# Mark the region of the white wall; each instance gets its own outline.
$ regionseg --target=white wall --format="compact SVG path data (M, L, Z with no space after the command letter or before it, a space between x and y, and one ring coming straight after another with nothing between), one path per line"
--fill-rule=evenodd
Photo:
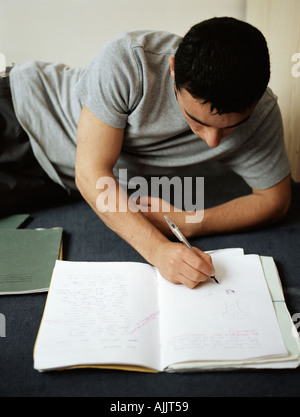
M270 51L272 66L272 70L270 86L278 97L279 103L282 113L284 125L286 145L292 167L292 174L295 181L300 182L300 76L300 70L298 53L300 55L300 0L248 0L247 5L247 20L261 30L264 34L268 42ZM293 55L297 55L297 62L293 61Z
M103 43L121 31L126 30L151 29L166 30L183 36L192 26L202 20L216 16L230 16L245 20L246 0L0 0L0 51L6 55L8 64L12 62L23 62L33 59L54 62L63 62L73 66L85 66L97 52Z

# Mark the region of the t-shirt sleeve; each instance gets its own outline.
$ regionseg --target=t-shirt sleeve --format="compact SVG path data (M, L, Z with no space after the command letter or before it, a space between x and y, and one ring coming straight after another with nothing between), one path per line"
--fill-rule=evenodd
M111 126L117 128L125 128L128 115L137 105L141 89L139 68L136 62L133 49L131 47L130 41L125 35L120 35L104 45L96 56L88 66L82 73L76 86L76 92L81 103L87 107L100 119Z
M251 134L234 155L229 158L222 161L245 180L252 189L266 189L276 185L289 175L290 171L290 164L286 150L284 138L284 133L281 113L277 101L265 116L255 130Z

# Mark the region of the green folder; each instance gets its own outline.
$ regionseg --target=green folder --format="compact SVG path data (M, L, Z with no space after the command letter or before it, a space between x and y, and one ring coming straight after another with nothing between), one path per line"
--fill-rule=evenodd
M15 214L17 215L12 215L7 217L1 218L0 219L0 229L6 228L17 228L30 216L27 214Z
M62 228L44 229L16 229L0 228L0 295L17 294L40 292L44 292L48 291L54 266L57 259L62 259Z

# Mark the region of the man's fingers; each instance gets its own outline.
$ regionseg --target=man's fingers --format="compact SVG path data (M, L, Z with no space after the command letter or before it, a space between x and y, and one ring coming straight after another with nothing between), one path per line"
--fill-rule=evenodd
M215 272L210 255L204 253L197 248L194 248L195 252L181 243L175 243L169 242L162 245L157 249L155 254L157 259L155 264L163 277L169 281L175 284L181 283L189 288L195 288L200 283L208 280L210 276L214 275Z
M207 276L211 276L215 274L215 270L213 266L211 257L210 255L203 252L199 249L195 247L193 247L193 248L197 254L197 256L193 251L189 250L189 254L186 256L185 261L198 271L202 272L203 274Z
M206 281L214 272L210 256L199 256L202 255L201 250L195 254L194 252L182 245L178 245L176 252L176 258L169 259L174 271L176 271L176 278L174 275L174 280L178 280L183 284L190 288L194 288L196 286L201 282Z

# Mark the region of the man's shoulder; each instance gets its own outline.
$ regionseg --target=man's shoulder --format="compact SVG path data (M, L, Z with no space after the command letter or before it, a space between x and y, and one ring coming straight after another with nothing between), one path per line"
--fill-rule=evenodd
M182 39L181 37L175 34L168 32L164 31L150 30L138 30L136 31L125 31L118 34L109 41L105 46L106 47L121 49L126 50L126 48L130 48L134 50L141 50L145 53L163 54L174 53Z
M261 100L263 103L271 107L272 107L277 104L278 100L278 97L274 93L270 87L268 87L265 92Z
M281 115L278 103L278 98L271 89L268 87L254 110L252 115L249 121L250 122L248 127L250 133L251 131L250 124L254 130L260 127L261 129L265 128L270 129L271 124L275 129L275 125L281 124Z

